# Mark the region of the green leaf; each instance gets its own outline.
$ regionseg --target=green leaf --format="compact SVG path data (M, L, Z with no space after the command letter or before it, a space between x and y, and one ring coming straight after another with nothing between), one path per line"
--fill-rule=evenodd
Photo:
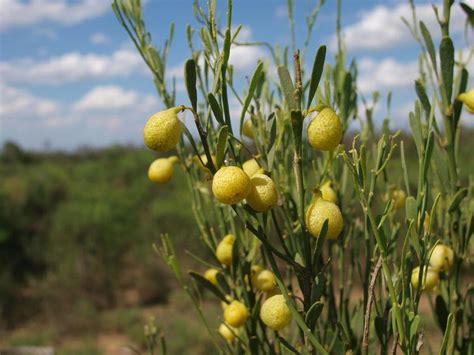
M208 97L208 102L210 106L216 120L220 125L224 125L224 120L222 111L220 106L217 100L213 94L209 92Z
M415 142L418 154L421 158L421 156L423 149L423 137L421 121L418 113L417 115L417 110L415 110L415 113L411 112L410 112L409 116L409 120L413 135L413 138Z
M278 336L278 338L280 342L284 349L294 354L300 354L300 352L293 347L287 340L280 336Z
M320 80L324 69L324 65L326 53L326 46L324 45L320 47L317 51L313 65L310 84L309 92L308 97L307 110L309 110L313 99L319 85Z
M242 109L240 119L240 131L242 135L243 126L245 115L252 99L253 95L262 71L263 67L263 63L259 62L255 70L251 79L249 87L246 98L245 98Z
M291 77L287 68L283 66L279 66L278 69L278 73L280 81L281 86L289 109L292 110L297 110L298 106L294 97L294 86Z
M467 86L469 79L469 74L468 72L464 67L461 72L461 77L459 85L458 94L465 92L467 88ZM453 105L453 112L454 126L456 127L459 121L461 115L463 102L456 100Z
M441 295L436 296L435 304L435 308L437 317L436 317L440 328L444 334L446 329L449 311L448 310L446 303Z
M199 285L213 293L214 295L223 301L226 302L225 295L213 284L206 279L201 275L193 271L190 271L189 274Z
M443 37L440 44L440 52L441 72L443 81L443 85L448 103L452 102L451 101L453 83L454 59L454 46L451 38L447 37Z
M452 335L451 336L451 331L453 320L453 315L454 314L450 313L447 318L447 324L443 339L441 347L439 354L446 354L446 349L449 341Z
M316 323L323 309L324 304L320 301L316 301L309 309L306 314L305 321L305 322L312 331L314 330Z
M185 73L184 71L185 78L185 82L188 95L194 111L197 111L197 101L196 78L196 64L194 59L190 59L186 61L185 66Z
M431 105L428 97L426 93L426 90L424 85L420 80L416 80L415 83L415 89L419 99L425 111L426 115L429 115L431 111Z
M220 128L218 135L218 139L216 157L216 162L217 164L216 169L219 169L222 165L225 155L226 148L228 137L228 132L229 130L227 125L225 125Z
M420 320L420 319L419 315L416 315L411 322L410 327L410 339L414 339L415 335L416 336Z
M434 44L430 33L423 21L420 21L419 26L420 24L420 28L427 50L429 55L432 63L433 69L434 67L435 72L437 72L437 67L436 54Z
M458 209L460 204L465 197L467 196L468 192L467 188L462 188L456 193L451 202L449 206L448 212L451 213L452 213Z

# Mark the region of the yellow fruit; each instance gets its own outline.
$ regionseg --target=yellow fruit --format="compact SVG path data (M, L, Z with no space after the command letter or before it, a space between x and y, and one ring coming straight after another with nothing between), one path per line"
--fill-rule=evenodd
M391 198L393 201L395 210L396 209L400 209L405 207L406 195L406 194L403 190L399 189L393 189L391 193Z
M224 323L223 322L220 326L218 331L221 336L228 342L231 343L235 338L235 330L231 330L231 327L228 325Z
M278 201L278 195L275 184L271 178L266 175L262 174L254 174L250 179L250 191L246 199L247 203L257 212L265 212L277 205Z
M233 166L223 167L218 170L214 176L212 183L212 192L219 202L230 205L238 203L248 196L250 189L250 179L246 173L241 168Z
M321 194L322 194L322 198L333 203L337 203L337 196L336 192L332 189L331 182L329 181L325 182L320 188Z
M177 156L173 156L168 158L161 158L157 159L150 164L148 171L148 178L152 181L159 184L165 183L169 181L172 177L173 173L173 166L176 161L177 163Z
M228 234L221 240L216 249L216 256L220 263L224 265L228 266L231 264L232 258L232 254L233 246L235 239L234 235Z
M243 326L247 320L248 316L248 310L244 304L238 301L234 300L225 308L224 313L224 319L226 323L233 327L237 328Z
M447 271L453 266L454 258L454 254L453 250L449 247L445 245L441 244L437 244L434 248L431 254L429 261L430 266L435 270L439 272Z
M263 169L260 167L255 159L249 159L242 164L242 168L244 171L249 177L250 178L257 173L263 173Z
M201 169L207 172L209 172L209 170L206 166L201 163L201 161L206 165L208 160L206 154L204 154L200 155L200 156L201 160L197 157L197 156L194 157L194 161L198 164ZM212 163L213 161L214 166L217 166L217 160L215 155L211 155Z
M224 311L233 299L230 295L226 295L225 297L227 301L228 302L221 301L221 307L223 311Z
M207 270L206 271L204 274L204 278L213 284L217 286L218 285L217 276L217 275L219 272L218 270L214 268L211 268Z
M438 272L434 269L428 266L426 271L426 266L423 271L425 274L423 278L422 287L422 289L427 291L431 290L436 287L439 282L439 277ZM412 285L414 288L418 288L419 284L418 285L420 268L418 267L417 267L413 269L411 277L411 281Z
M244 122L242 131L243 135L251 139L255 138L254 137L253 128L252 123L250 119L249 119Z
M264 324L268 327L273 330L280 330L287 326L290 322L292 317L290 310L286 303L285 298L281 295L276 295L269 298L262 304L260 312L260 317Z
M328 151L334 150L339 144L342 138L342 125L339 118L331 108L326 107L312 120L308 127L307 133L309 144L314 148L319 150Z
M326 239L332 240L337 238L343 229L343 218L339 208L334 202L327 201L320 197L316 197L314 201L310 205L306 211L305 220L307 228L311 235L318 238L325 221L328 220L328 226L326 234Z
M167 151L173 149L178 142L180 137L182 128L179 120L176 114L182 111L182 107L174 107L167 110L158 112L151 116L145 125L143 133L144 135L144 144L151 149L157 151Z
M474 88L473 88L468 91L460 94L456 99L464 103L467 109L470 113L474 114Z
M252 286L258 290L265 292L269 292L273 290L276 286L276 282L275 275L269 270L265 269L253 275L251 275L251 278Z

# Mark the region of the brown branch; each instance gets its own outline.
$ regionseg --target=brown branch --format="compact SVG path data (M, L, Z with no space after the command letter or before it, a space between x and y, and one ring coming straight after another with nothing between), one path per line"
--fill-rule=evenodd
M376 281L378 275L382 265L382 257L380 255L372 272L368 290L368 297L365 315L364 320L364 325L363 340L362 345L364 353L368 353L368 346L370 322L371 311L371 307L373 302L374 294L374 288Z

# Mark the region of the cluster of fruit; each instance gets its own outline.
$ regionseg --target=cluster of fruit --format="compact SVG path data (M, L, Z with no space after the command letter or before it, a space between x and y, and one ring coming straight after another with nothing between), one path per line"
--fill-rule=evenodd
M251 287L255 292L259 292L265 295L266 299L263 303L260 309L260 318L267 327L274 330L280 330L287 326L291 320L291 313L284 298L277 287L275 275L272 271L265 269L259 265L252 265L250 272L250 280L246 277L245 282L247 287ZM224 321L219 328L219 332L227 341L232 342L238 334L240 328L245 325L249 315L249 311L243 302L233 299L229 294L226 297L227 302L222 302L223 315ZM223 268L222 272L226 272L232 261L233 247L235 239L233 235L229 234L224 237L217 246L215 254L218 261L222 264ZM204 278L214 285L218 286L218 280L217 276L221 271L215 268L209 268L204 274Z

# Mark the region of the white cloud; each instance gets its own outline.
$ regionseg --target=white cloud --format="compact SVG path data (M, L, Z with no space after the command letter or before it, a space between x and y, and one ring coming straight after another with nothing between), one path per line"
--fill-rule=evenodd
M60 105L56 102L48 99L35 96L27 91L3 85L0 84L0 116L2 120L7 119L11 119L13 120L23 118L46 117L57 113L60 109Z
M412 19L411 8L409 4L405 3L401 3L392 6L380 5L373 8L360 14L359 22L346 26L342 30L346 46L349 50L370 49L379 49L399 46L406 43L413 43L412 37L409 30L402 20L402 17L406 19L411 23ZM417 19L425 22L433 37L439 37L440 31L431 3L424 3L416 6ZM465 15L458 5L452 6L451 21L451 33L464 31L464 23ZM332 43L332 47L335 47L335 39L333 36ZM437 6L442 10L442 5Z
M6 82L24 83L33 84L59 84L93 78L111 77L128 75L143 68L143 63L136 51L125 49L120 49L109 55L101 55L92 53L86 54L75 52L68 53L42 61L38 61L31 58L0 62L0 77Z
M361 91L365 93L371 92L375 90L392 89L411 85L418 76L418 65L416 61L407 62L403 63L398 61L393 58L388 58L378 61L371 58L365 57L358 62L359 68L358 86Z
M106 34L99 32L95 33L90 37L91 44L92 43L97 45L106 43L109 41L109 37Z
M258 46L233 46L231 49L229 61L232 66L238 71L247 71L255 67L259 59L265 58L266 54L262 48Z
M128 109L135 109L141 112L148 111L157 106L157 101L155 97L150 95L144 96L133 90L126 90L118 86L112 85L105 86L98 86L92 89L87 93L72 106L75 111L80 111L95 110L106 111Z
M16 0L0 0L0 30L4 30L16 27L25 27L44 22L51 22L63 25L73 25L84 21L88 19L102 15L110 9L110 2L103 0L82 0L71 3L66 0L30 0L26 1Z

